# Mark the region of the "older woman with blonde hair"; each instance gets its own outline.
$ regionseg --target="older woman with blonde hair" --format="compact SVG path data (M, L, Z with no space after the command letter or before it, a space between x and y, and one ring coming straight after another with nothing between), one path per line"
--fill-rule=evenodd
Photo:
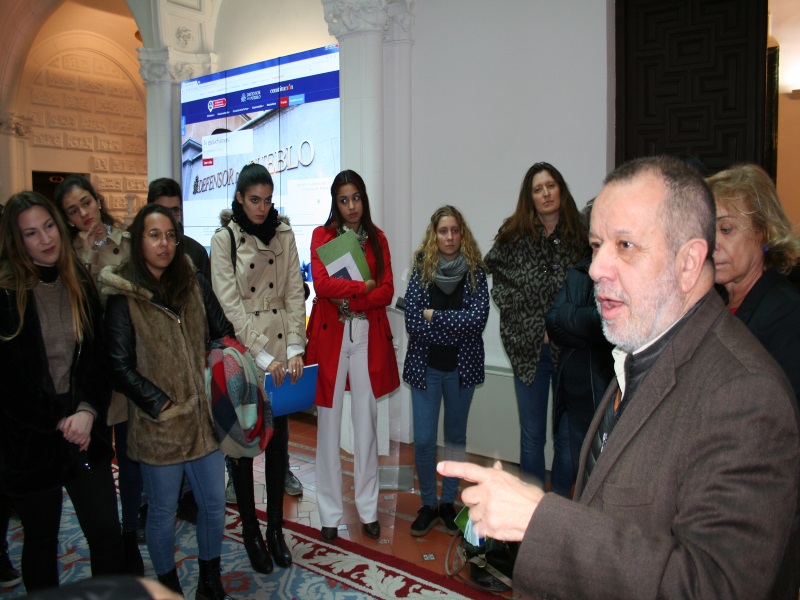
M741 319L781 366L792 384L796 397L800 398L800 371L798 361L800 354L800 295L785 275L796 264L800 250L800 244L779 201L774 183L763 169L754 164L741 164L720 172L707 179L717 203L717 230L714 257L717 284L723 286L730 311Z
M415 254L412 274L405 297L405 323L410 338L402 377L411 386L414 430L415 460L423 504L410 530L412 536L424 536L441 519L448 533L456 533L454 501L458 493L459 479L447 477L442 482L441 502L437 501L436 476L436 447L440 407L444 400L444 436L446 460L465 460L468 416L475 387L484 381L484 348L482 336L489 314L489 294L485 268L479 248L461 212L453 206L442 206L433 213L422 242Z

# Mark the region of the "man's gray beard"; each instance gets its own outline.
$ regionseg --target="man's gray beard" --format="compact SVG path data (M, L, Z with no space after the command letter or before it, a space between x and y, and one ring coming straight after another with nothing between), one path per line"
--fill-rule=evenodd
M601 318L603 333L607 340L624 351L630 353L644 346L664 332L676 321L680 318L681 297L678 291L678 283L674 275L674 265L667 265L653 284L649 289L648 302L643 308L647 313L647 319L641 314L642 309L636 314L631 313L626 328L617 327L615 331L611 331L612 327L602 316L602 312L598 303Z

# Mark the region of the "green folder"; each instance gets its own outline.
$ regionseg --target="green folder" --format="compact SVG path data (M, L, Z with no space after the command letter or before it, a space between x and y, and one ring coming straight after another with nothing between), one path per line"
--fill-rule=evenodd
M329 276L345 279L365 281L372 279L365 255L358 241L356 234L349 229L343 234L338 236L331 241L317 248L317 254L322 262L326 267Z

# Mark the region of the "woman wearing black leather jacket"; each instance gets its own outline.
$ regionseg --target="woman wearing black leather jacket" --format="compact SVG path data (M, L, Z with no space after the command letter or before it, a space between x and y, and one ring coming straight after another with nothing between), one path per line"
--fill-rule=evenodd
M122 543L111 464L112 450L106 436L105 419L111 392L103 341L102 314L98 295L88 273L79 265L70 248L65 225L50 202L35 192L21 192L8 199L0 226L0 376L4 387L0 410L0 487L10 498L19 513L25 534L22 559L22 577L28 592L59 585L57 549L64 486L70 496L89 546L93 576L123 573Z
M197 531L200 577L196 598L201 599L228 599L220 580L220 557L224 516L224 459L214 435L205 387L205 356L208 340L234 334L232 329L208 284L194 269L180 244L180 229L170 211L155 203L140 209L130 229L132 240L130 260L119 267L107 266L98 276L103 292L107 294L106 325L109 352L115 388L129 397L128 457L140 463L149 508L146 527L148 549L159 581L182 594L175 565L175 518L181 482L185 472L199 505Z

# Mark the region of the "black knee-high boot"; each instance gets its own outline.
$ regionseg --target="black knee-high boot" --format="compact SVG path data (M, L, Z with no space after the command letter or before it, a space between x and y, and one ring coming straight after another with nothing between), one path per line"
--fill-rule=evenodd
M265 452L265 478L267 497L267 530L266 534L269 551L275 563L282 568L286 568L292 565L292 556L285 542L282 531L283 515L283 501L288 451L288 420L286 416L274 418L274 432Z
M244 544L253 569L259 573L270 574L273 570L273 565L261 533L255 510L253 472L253 458L240 458L234 460L231 471L241 520Z

